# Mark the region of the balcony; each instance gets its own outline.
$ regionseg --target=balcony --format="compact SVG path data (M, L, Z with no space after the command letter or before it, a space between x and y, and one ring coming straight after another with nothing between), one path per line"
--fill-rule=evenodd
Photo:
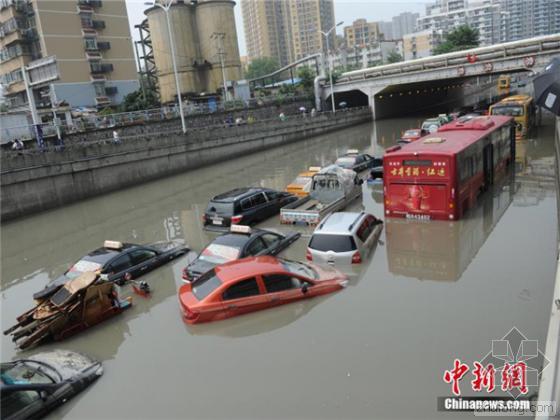
M105 94L109 96L110 96L114 95L118 93L118 88L115 86L108 86L110 87L105 87Z
M109 97L105 96L96 96L95 101L96 101L96 105L100 106L103 105L108 105L112 103L111 99Z
M114 68L112 64L105 64L91 63L90 66L90 72L93 74L102 74L112 72Z
M89 61L98 61L102 59L102 55L98 52L94 51L86 51L86 59Z
M109 50L111 47L110 42L98 42L97 45L99 50L104 51Z

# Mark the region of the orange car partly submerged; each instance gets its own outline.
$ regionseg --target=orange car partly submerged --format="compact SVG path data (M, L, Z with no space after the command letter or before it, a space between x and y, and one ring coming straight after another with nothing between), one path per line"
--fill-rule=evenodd
M317 296L334 292L346 287L348 281L346 276L336 269L329 267L319 267L312 264L290 261L267 256L245 258L218 266L204 274L192 283L184 284L179 290L179 300L184 321L189 324L220 320Z
M321 170L321 167L311 166L313 167L309 167L308 171L302 172L295 178L293 182L286 187L285 191L293 194L299 197L305 197L309 194L312 177Z

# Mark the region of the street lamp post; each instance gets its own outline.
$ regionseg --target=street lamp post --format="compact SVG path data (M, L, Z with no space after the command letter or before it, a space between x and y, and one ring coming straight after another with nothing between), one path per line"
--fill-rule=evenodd
M331 96L332 108L332 112L335 113L335 103L333 86L332 73L332 63L330 58L329 37L331 32L344 23L343 20L335 25L326 32L320 31L320 32L324 37L325 35L326 41L327 56L329 67L329 76Z
M151 6L155 6L161 8L165 12L167 24L168 33L170 44L171 55L176 87L180 115L183 133L186 133L186 126L181 95L181 93L176 61L174 40L171 28L171 24L169 16L169 10L173 3L173 0L169 0L164 4L156 1L152 2L145 3L146 5Z

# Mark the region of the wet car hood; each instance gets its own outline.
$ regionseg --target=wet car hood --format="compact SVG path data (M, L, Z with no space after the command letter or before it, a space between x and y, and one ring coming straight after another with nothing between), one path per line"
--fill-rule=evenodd
M175 250L183 250L187 251L188 249L186 244L184 240L180 239L176 239L169 241L160 241L148 244L146 245L157 250L158 251L163 253Z
M100 362L95 361L89 357L79 353L66 350L52 350L54 351L41 352L27 358L29 360L35 361L46 364L56 370L61 376L63 380L72 378L91 369L96 369L97 376L101 376L103 369Z
M187 267L187 272L194 277L198 277L203 274L215 267L217 264L202 260L198 258L191 263Z

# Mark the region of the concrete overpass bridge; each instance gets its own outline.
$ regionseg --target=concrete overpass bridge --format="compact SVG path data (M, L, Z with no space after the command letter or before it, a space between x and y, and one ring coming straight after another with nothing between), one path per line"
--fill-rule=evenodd
M343 73L333 87L337 104L344 100L351 106L361 106L368 105L372 108L375 119L397 116L403 112L421 109L427 105L458 100L464 95L463 86L467 79L504 73L527 72L539 72L555 56L560 55L560 34L544 36L489 46L374 67ZM330 85L324 84L321 90L321 98L326 104L330 99Z

